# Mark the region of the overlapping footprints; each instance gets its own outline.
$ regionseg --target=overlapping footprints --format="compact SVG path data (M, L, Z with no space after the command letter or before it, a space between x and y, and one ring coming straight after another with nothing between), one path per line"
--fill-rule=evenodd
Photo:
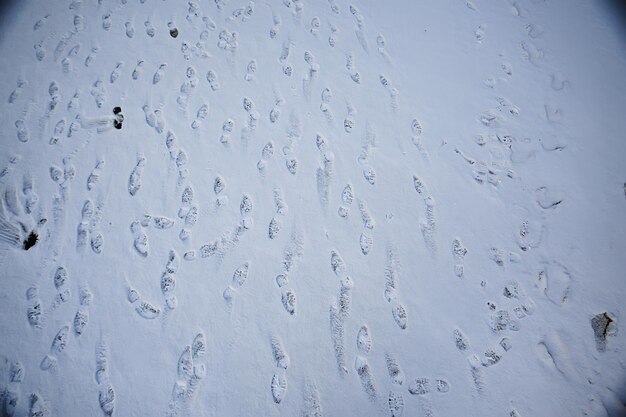
M338 215L343 218L347 218L350 212L350 207L354 199L354 192L352 187L350 184L346 184L343 189L341 193L341 200L342 204L338 207Z
M366 358L362 356L358 356L355 360L355 366L356 372L360 380L363 389L365 393L370 401L375 402L377 398L378 394L377 389L375 383L373 379L372 372L370 365Z
M55 371L58 365L58 357L65 349L67 344L70 331L70 325L66 324L61 327L56 334L53 339L50 348L49 353L45 355L40 364L41 370L48 371Z
M181 259L177 252L173 248L168 252L168 257L165 269L161 275L160 286L163 297L163 307L164 315L174 310L178 305L178 300L175 294L177 280L176 279L176 273L180 267Z
M18 360L11 360L4 356L0 356L0 374L2 378L0 382L0 413L4 416L13 417L20 401L23 398L21 386L25 376L25 370L23 364ZM40 410L48 412L47 408L42 399L38 394L32 394L29 401L30 410ZM38 404L33 403L38 402Z
M283 193L281 188L275 187L273 190L274 201L275 211L276 214L270 221L268 229L268 237L271 239L275 239L283 228L283 221L282 219L285 215L287 213L288 207L284 199Z
M176 274L180 266L181 259L176 250L171 249L168 254L166 263L159 282L160 287L163 298L162 307L157 306L156 303L143 299L138 291L131 285L127 283L127 300L133 306L138 315L146 319L151 320L155 319L163 314L164 317L178 306L178 300L175 294L175 290L177 285Z
M349 316L352 302L352 292L354 285L353 279L346 275L346 265L342 257L336 250L332 250L330 254L330 266L332 271L340 280L340 289L338 298L333 301L330 306L329 313L331 337L332 342L338 369L340 375L344 375L348 373L345 354L346 349L345 344L345 330L346 322ZM366 344L369 334L367 331L368 335L363 335L364 344Z
M468 252L467 248L463 244L460 238L454 237L452 245L452 252L455 263L454 266L454 272L457 277L462 278L464 274L464 267L462 263L464 259Z
M178 360L177 367L177 379L172 390L172 395L166 413L167 417L175 417L184 415L188 415L193 400L199 387L207 372L206 366L204 358L207 350L206 338L203 332L198 332L190 345L185 346Z
M223 292L223 297L229 307L232 308L233 299L238 290L242 288L248 278L250 266L250 261L246 261L239 265L235 270L232 276L230 284L226 288Z
M24 88L28 87L28 81L24 79L20 78L21 79L18 79L16 83L16 87L10 94L8 100L9 104L11 104L15 103L20 96Z
M287 383L286 372L290 363L290 359L288 355L285 351L281 339L277 336L274 335L270 337L270 343L274 362L276 366L276 371L272 377L270 388L273 400L276 404L280 404L287 392Z
M178 186L182 186L187 180L190 174L187 167L188 161L188 156L186 151L182 148L178 146L178 140L176 134L169 129L166 134L165 144L170 156L170 159L175 163L178 174L177 183ZM182 218L188 211L188 207L185 206L184 214L178 214ZM184 189L192 188L191 184L188 184Z
M190 261L196 259L198 254L201 258L211 258L215 257L219 260L223 259L225 255L235 248L237 244L248 229L249 230L252 226L252 220L248 217L244 217L242 212L242 217L239 223L233 228L221 234L219 238L215 239L209 243L203 245L197 250L189 250L184 255L184 259Z
M380 84L386 89L389 95L390 105L391 109L395 111L399 108L398 98L399 94L399 90L395 87L394 87L392 83L386 75L380 73L379 78Z
M390 391L387 402L388 402L388 406L391 417L401 417L404 409L404 400L403 396L399 393L394 391Z
M97 254L102 253L104 242L103 234L99 230L99 224L104 206L102 202L98 202L94 205L93 201L89 199L84 202L81 212L81 220L77 228L77 248L79 251L86 247L88 241L93 252Z
M366 28L364 20L364 16L360 13L359 9L353 4L349 4L349 12L353 15L356 25L355 30L355 34L358 41L361 46L366 53L370 52L369 51L369 43L367 40L367 36L365 32Z
M357 160L363 167L363 175L365 180L371 185L375 185L376 181L376 171L370 166L370 160L372 153L376 147L377 137L377 133L375 128L371 123L367 122L363 131L361 141L361 151L358 156Z
M296 313L297 301L296 295L294 290L288 286L289 282L289 277L293 272L304 252L304 237L301 231L296 228L294 228L287 246L284 251L282 265L282 272L276 276L275 280L277 285L281 292L281 302L286 312L293 317Z
M377 37L376 38L376 42L377 48L379 53L388 64L392 65L392 60L388 52L387 51L387 42L386 38L383 33L378 33Z
M183 191L181 198L181 206L178 212L178 216L184 221L182 230L179 234L179 238L183 241L188 240L191 236L191 230L197 222L199 213L198 207L194 203L194 189L192 185L188 185Z
M186 112L189 99L196 88L199 84L199 80L196 69L192 66L188 66L185 73L186 79L181 83L179 96L177 98L177 102L181 111ZM196 125L196 129L200 125L194 122L192 126ZM211 84L208 74L207 78ZM208 106L207 108L207 115L208 113Z
M92 292L86 287L80 288L79 297L79 306L73 320L73 329L76 336L82 335L90 321L89 307L91 304L93 297Z
M385 353L385 360L389 376L393 384L398 385L403 385L405 381L405 375L402 369L396 356L390 353Z
M329 150L329 145L327 139L319 133L316 136L316 144L320 154L321 162L320 166L316 169L317 190L320 201L323 208L327 208L329 203L330 193L330 182L334 173L334 156L333 152Z
M99 388L98 400L101 409L104 414L108 416L112 415L115 409L116 402L115 397L116 396L114 388L110 381L110 353L108 344L104 340L100 340L95 349L96 369L95 378Z
M208 116L209 110L208 104L202 104L198 109L196 113L196 117L194 121L193 121L191 125L192 129L198 129L202 124L202 123L206 118Z
M143 173L143 169L146 163L146 159L143 155L139 155L137 159L137 163L131 172L128 183L128 190L131 196L135 196L142 186L143 182L142 179Z
M142 225L140 221L136 220L130 224L130 230L133 235L133 246L137 253L143 257L147 257L150 251L150 247L147 234L142 230Z
M90 321L89 308L93 298L92 294L88 287L82 286L78 294L79 302L77 311L73 317L71 323L67 323L58 330L50 346L49 353L45 355L40 364L41 370L54 372L57 368L59 360L59 356L63 353L69 340L71 329L76 337L80 337L84 332ZM52 281L57 292L50 306L46 312L42 311L42 304L39 294L39 290L37 286L31 286L26 293L26 297L29 304L27 315L28 321L31 326L36 329L42 329L45 325L45 318L49 316L63 304L67 303L70 299L72 295L68 282L70 278L68 271L64 266L58 266L54 272Z
M128 288L127 298L130 303L135 305L135 309L138 314L142 317L148 319L154 319L158 317L161 313L161 309L153 304L145 300L141 299L139 293L134 288Z
M433 382L430 378L423 377L419 377L411 380L411 381L408 385L408 389L409 393L418 397L419 399L419 405L424 416L432 416L433 414L432 393L443 394L447 394L450 390L450 384L445 378L437 379Z
M414 118L411 122L411 142L417 149L420 153L424 161L428 162L430 159L430 157L423 140L423 128L421 123L418 118Z
M390 303L392 307L391 310L394 321L401 330L405 330L407 328L408 316L405 306L398 300L398 293L397 289L398 285L398 278L400 270L400 264L396 249L391 243L387 248L387 265L385 268L385 289L384 294L386 301Z
M47 401L40 394L35 392L30 395L29 400L29 406L28 408L29 416L45 417L51 415L50 407Z
M528 298L520 284L514 280L509 280L504 285L502 293L504 305L509 305L513 302L512 315L507 307L499 309L494 302L487 302L487 307L492 313L489 318L488 324L494 335L498 336L500 340L497 345L487 348L482 356L471 352L470 340L461 329L455 328L452 333L452 338L458 350L469 354L467 358L475 388L478 394L483 394L485 390L485 384L484 369L499 363L504 356L513 346L512 339L506 335L510 331L516 332L520 330L519 320L533 314L535 309L535 305L532 299Z
M247 149L249 141L258 127L258 125L260 118L260 114L257 109L255 103L252 99L248 97L244 97L242 102L243 108L247 114L247 123L243 127L241 133L241 139L243 150Z
M302 84L303 93L305 97L309 100L311 99L313 84L317 80L320 67L315 56L312 52L307 50L304 54L304 59L305 63L309 66L309 68L303 79Z
M360 248L363 255L367 255L371 250L374 242L370 231L374 228L375 223L369 210L366 202L362 200L357 200L357 202L363 226L363 232L360 234L359 241ZM350 213L352 204L355 199L355 194L353 186L349 183L343 187L341 194L341 203L337 212L340 218L347 219Z
M333 95L332 91L328 86L322 90L321 95L321 99L320 110L324 116L329 126L333 126L335 118L333 113L330 107L333 99Z
M218 174L214 179L213 188L214 193L216 197L215 204L215 209L216 211L228 205L229 199L227 195L224 191L227 185L226 181L223 176Z
M371 368L367 359L367 357L370 352L372 344L372 337L369 329L366 325L362 325L357 334L356 340L358 353L355 362L355 368L363 389L369 400L376 401L378 395Z
M302 417L321 417L323 413L319 391L314 381L305 381L304 391L303 406L301 412Z
M437 246L435 239L436 226L435 209L435 201L423 181L418 176L414 175L413 178L413 185L418 194L422 197L425 208L425 214L420 223L420 227L426 246L432 254L435 254Z

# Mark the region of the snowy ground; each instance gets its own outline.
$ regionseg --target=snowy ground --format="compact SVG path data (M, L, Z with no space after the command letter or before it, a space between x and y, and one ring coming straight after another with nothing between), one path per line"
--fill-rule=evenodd
M556 0L325 1L146 0L32 1L5 4L1 20L0 96L3 132L0 142L0 408L3 415L242 416L246 415L361 416L619 416L626 411L625 332L621 330L626 282L626 148L623 111L626 106L626 32L621 15L604 2Z

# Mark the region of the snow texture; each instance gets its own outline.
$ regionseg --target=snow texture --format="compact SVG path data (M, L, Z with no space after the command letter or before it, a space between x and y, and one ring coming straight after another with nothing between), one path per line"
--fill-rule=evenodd
M3 127L0 152L0 416L132 416L403 416L619 416L625 412L623 302L626 291L626 147L623 110L626 106L626 33L617 2L570 0L313 1L295 0L57 0L4 2L0 10L0 116Z

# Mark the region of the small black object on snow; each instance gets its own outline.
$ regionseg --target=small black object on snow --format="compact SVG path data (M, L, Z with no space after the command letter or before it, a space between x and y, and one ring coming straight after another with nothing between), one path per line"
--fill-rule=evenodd
M121 129L122 127L122 123L124 120L124 116L121 112L121 107L117 106L113 108L113 113L115 116L115 120L114 118L113 124L116 129Z
M35 245L38 241L38 234L33 231L32 230L28 237L24 240L23 244L23 248L24 250L28 250Z

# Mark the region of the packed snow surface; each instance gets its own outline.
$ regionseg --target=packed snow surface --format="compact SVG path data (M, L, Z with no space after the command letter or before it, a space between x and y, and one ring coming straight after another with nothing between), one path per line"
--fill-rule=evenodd
M0 415L14 416L619 416L626 411L626 378L624 316L626 253L626 28L620 10L605 2L558 0L439 0L435 1L253 0L33 0L5 3L0 20L0 120Z

